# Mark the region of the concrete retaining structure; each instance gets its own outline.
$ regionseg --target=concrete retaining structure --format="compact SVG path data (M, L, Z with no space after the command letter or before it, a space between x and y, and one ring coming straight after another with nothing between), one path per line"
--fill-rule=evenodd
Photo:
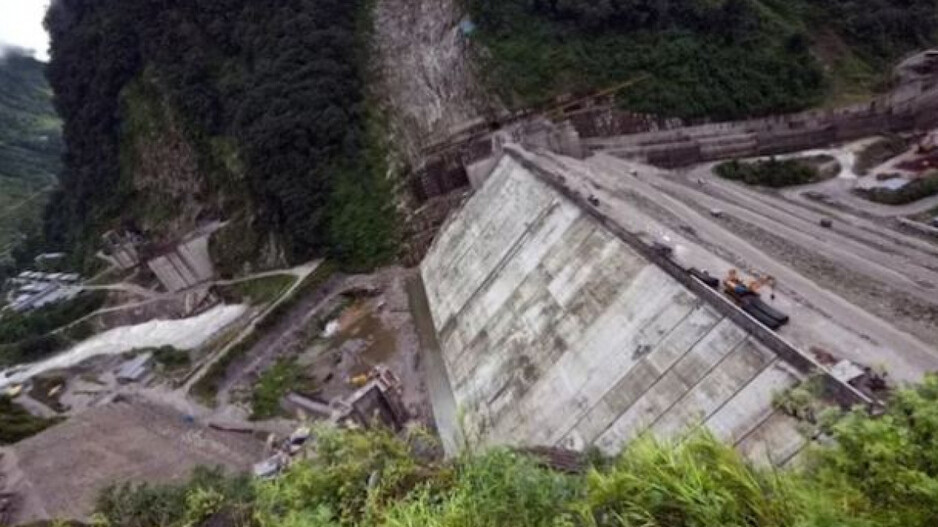
M800 373L736 322L614 234L590 214L509 155L502 158L487 181L443 229L420 268L455 401L465 413L465 434L471 444L559 445L578 449L592 444L612 453L645 431L673 438L701 423L754 458L783 464L805 444L793 421L773 410L772 395L799 381Z
M177 292L205 282L214 278L215 274L208 247L210 233L201 235L183 242L155 257L147 261L147 265L157 277L162 285L170 292Z
M658 121L646 116L634 116L612 108L594 109L569 118L579 132L585 147L594 151L603 150L615 155L665 167L674 167L724 159L770 155L809 149L857 139L878 134L930 129L938 125L938 88L933 81L921 81L906 85L871 102L834 109L821 109L786 115L740 121L701 124L689 126L679 120Z

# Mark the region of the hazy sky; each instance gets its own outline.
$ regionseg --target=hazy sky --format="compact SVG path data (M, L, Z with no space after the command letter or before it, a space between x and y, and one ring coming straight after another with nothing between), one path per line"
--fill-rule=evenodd
M50 0L0 0L0 46L11 45L34 50L36 58L44 61L48 61L48 36L41 24Z

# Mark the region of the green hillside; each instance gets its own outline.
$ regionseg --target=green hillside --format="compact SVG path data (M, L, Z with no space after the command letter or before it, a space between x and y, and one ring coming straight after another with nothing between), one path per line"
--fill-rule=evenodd
M325 254L355 267L368 267L385 260L395 252L393 208L382 155L371 155L379 147L369 136L369 107L365 99L363 57L368 29L367 2L359 0L293 0L278 2L275 8L249 0L176 1L106 0L94 2L59 2L52 5L46 19L53 54L48 73L65 125L64 137L69 155L61 177L62 190L51 197L58 214L45 224L47 242L87 256L95 251L102 231L132 224L152 241L170 242L208 219L237 219L230 233L238 240L236 253L215 255L223 268L243 266L265 253L296 262Z
M51 92L44 75L44 64L15 50L8 50L6 56L0 59L0 253L5 252L10 243L17 239L18 233L37 230L42 209L46 200L44 190L54 183L60 164L61 146L60 123L53 108Z
M726 119L793 111L824 103L846 102L887 83L892 61L911 51L938 42L938 0L467 0L479 29L475 37L486 49L483 68L490 85L515 107L534 104L566 92L582 92L611 87L629 79L645 78L619 94L619 104L631 110L675 117Z

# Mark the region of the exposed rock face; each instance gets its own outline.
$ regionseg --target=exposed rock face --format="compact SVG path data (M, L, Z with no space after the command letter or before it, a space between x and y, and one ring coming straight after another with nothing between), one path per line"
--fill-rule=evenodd
M465 16L457 0L378 0L374 15L374 48L378 58L376 66L382 81L375 90L390 112L392 141L411 166L419 164L420 151L423 147L446 138L452 130L496 112L501 105L482 89L473 64L470 42L458 25Z

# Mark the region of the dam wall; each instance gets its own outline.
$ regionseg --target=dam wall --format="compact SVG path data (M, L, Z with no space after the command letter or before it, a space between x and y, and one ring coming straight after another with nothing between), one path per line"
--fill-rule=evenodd
M166 289L173 293L190 288L210 280L216 275L209 251L209 233L200 235L163 250L157 255L147 261L147 265Z
M464 432L470 444L555 445L580 449L593 445L613 454L644 431L672 439L701 424L754 459L784 464L805 444L792 419L773 410L773 395L800 381L799 372L733 320L616 236L583 209L537 177L513 157L503 155L484 185L444 226L420 267L428 302L455 401L464 414Z

